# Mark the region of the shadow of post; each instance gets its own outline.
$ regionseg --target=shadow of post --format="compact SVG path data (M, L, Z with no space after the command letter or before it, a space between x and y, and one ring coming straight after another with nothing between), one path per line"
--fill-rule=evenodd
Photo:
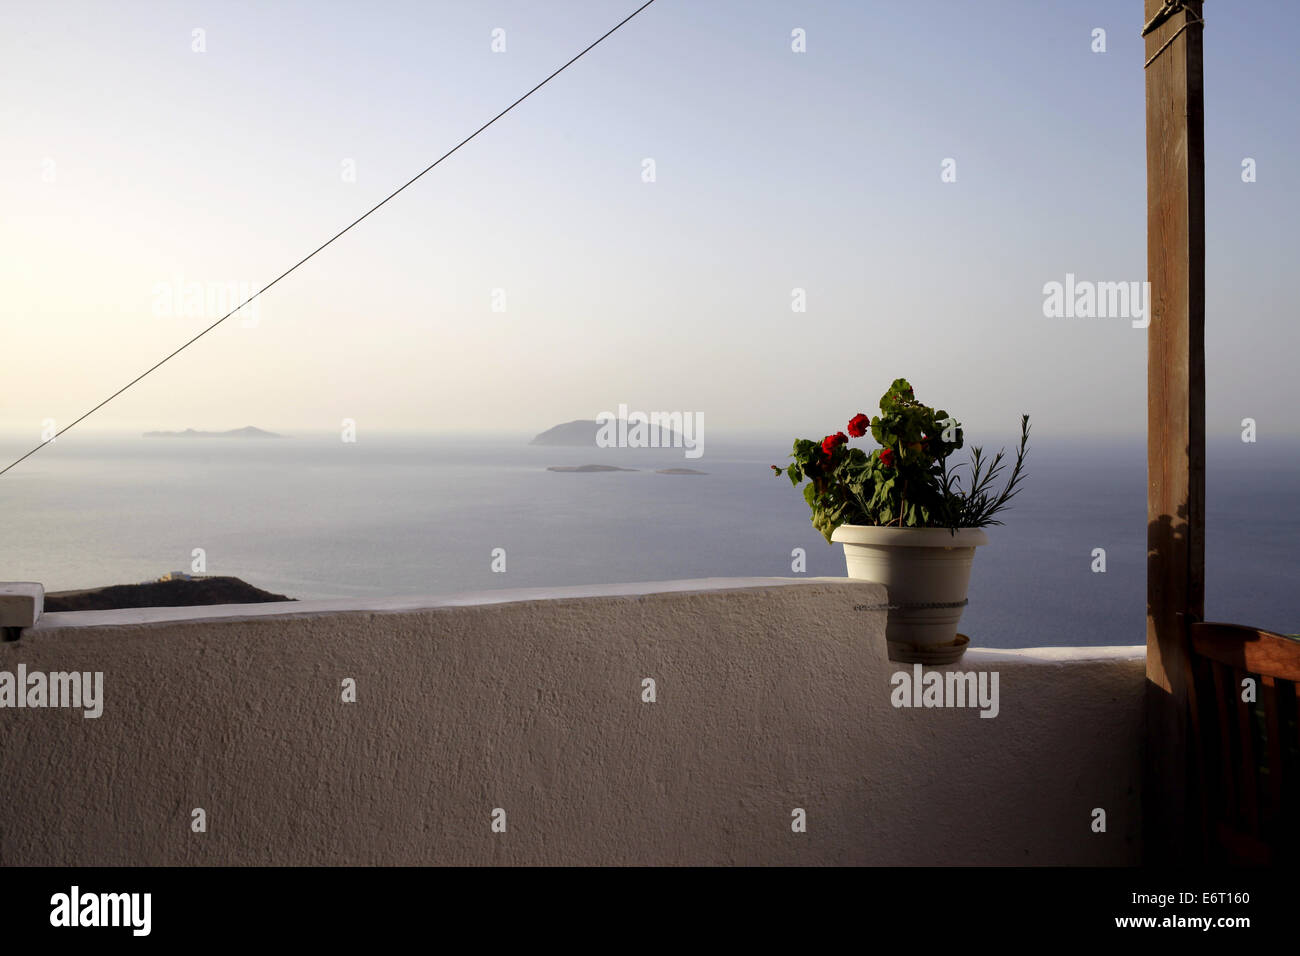
M1199 602L1188 585L1194 578L1187 505L1179 505L1177 518L1165 513L1148 523L1146 718L1144 731L1143 856L1145 863L1184 864L1199 861L1201 841L1191 829L1200 795L1189 754L1187 611L1198 611Z

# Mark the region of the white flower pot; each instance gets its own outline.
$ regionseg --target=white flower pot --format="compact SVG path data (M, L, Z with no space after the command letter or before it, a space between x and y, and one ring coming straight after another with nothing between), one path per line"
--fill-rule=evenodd
M887 588L889 606L886 636L891 660L913 662L937 662L934 654L947 645L954 647L953 660L964 650L965 641L958 641L957 626L964 609L975 547L988 543L984 530L973 528L958 529L955 534L947 529L841 525L832 533L832 541L844 544L848 577L880 583Z

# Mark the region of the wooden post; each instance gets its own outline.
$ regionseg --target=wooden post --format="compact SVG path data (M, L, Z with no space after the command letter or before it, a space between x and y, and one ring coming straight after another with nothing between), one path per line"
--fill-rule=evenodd
M1148 563L1146 779L1144 785L1144 848L1147 862L1186 863L1196 846L1187 829L1197 817L1188 801L1197 799L1188 786L1188 757L1185 617L1202 619L1204 602L1205 403L1204 392L1204 150L1201 0L1191 0L1147 36L1145 59L1156 57L1145 69L1148 209L1148 278L1152 285L1148 342ZM1146 24L1164 7L1163 0L1144 0Z

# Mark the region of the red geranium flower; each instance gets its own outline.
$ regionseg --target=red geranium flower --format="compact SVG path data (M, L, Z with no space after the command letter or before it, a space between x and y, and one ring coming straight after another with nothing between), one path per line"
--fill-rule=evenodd
M870 425L870 418L864 414L859 413L850 420L847 427L849 435L856 438L865 435Z
M822 452L829 456L833 454L835 448L842 444L847 443L848 438L842 431L826 436L821 444Z
M892 448L884 448L880 454L881 463L886 467L892 468L894 465L894 452Z

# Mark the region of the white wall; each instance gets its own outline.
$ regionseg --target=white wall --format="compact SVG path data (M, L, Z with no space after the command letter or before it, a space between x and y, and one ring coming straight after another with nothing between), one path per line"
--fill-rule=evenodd
M1143 648L969 652L957 668L998 672L1001 712L990 720L973 711L891 707L891 673L911 668L885 660L882 612L855 612L854 605L884 602L882 587L843 579L744 579L488 594L441 601L334 602L48 614L16 643L0 644L0 671L103 671L103 717L59 710L0 710L0 864L976 864L1129 864L1138 860ZM357 680L357 703L340 701L342 679ZM191 833L191 810L207 811L207 833ZM791 832L792 808L807 811L807 833ZM504 807L508 832L491 833L490 814ZM645 676L657 680L657 703L640 700ZM1107 833L1092 832L1092 809L1107 810Z

